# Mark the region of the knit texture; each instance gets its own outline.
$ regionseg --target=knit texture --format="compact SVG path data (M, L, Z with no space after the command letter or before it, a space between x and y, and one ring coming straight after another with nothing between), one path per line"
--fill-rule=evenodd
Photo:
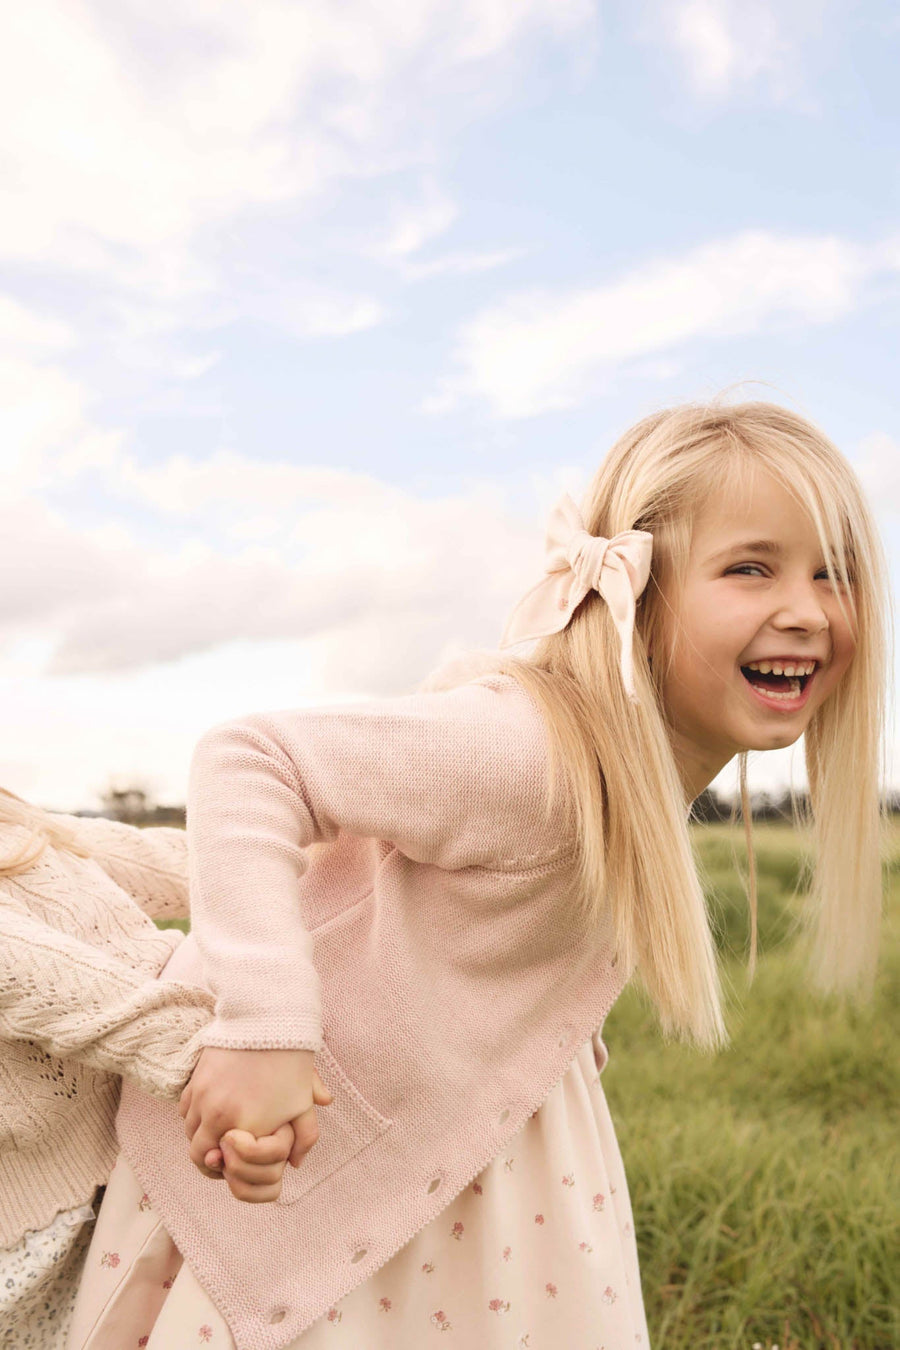
M207 979L216 995L216 1016L202 1036L208 1045L310 1048L335 1101L317 1112L321 1137L297 1170L286 1169L280 1201L266 1206L243 1205L190 1165L178 1111L126 1086L117 1124L123 1149L174 1241L227 1320L239 1350L280 1350L433 1220L530 1118L603 1020L624 982L605 922L591 929L574 915L575 847L568 818L548 814L546 732L539 710L514 680L493 674L452 690L341 708L258 714L205 735L193 760L188 810L194 931L173 957L162 978Z
M200 1051L199 1034L210 1018L212 1000L203 989L155 978L183 937L174 930L159 932L151 918L187 916L186 843L183 832L171 829L139 830L113 821L63 818L91 857L85 859L50 846L24 874L0 878L0 1247L12 1246L26 1230L44 1228L58 1211L84 1203L106 1179L116 1156L114 1121L122 1075L148 1092L172 1100L180 1094ZM21 827L7 826L10 848L27 833Z

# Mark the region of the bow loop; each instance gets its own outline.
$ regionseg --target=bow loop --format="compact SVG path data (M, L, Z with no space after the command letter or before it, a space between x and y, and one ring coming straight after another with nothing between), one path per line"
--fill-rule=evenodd
M636 601L648 582L653 538L648 532L629 530L608 539L588 534L576 503L566 493L553 509L548 526L545 566L546 576L521 599L510 617L500 647L548 636L565 628L579 605L591 590L597 591L607 604L621 641L620 667L625 690L631 700L636 701L633 677L633 637Z

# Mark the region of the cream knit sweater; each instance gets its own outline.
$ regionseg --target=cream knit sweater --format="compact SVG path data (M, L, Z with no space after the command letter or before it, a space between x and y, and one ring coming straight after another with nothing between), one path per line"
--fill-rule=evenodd
M188 910L184 832L161 828L144 830L101 819L64 818L91 856L86 859L50 846L26 873L0 878L0 1249L14 1245L25 1231L45 1228L57 1212L85 1203L108 1175L118 1149L114 1126L122 1075L156 1097L177 1098L199 1054L198 1034L210 1019L212 1000L203 990L176 982L159 983L155 978L183 937L177 930L158 931L152 919L186 917ZM3 825L4 853L27 835L23 827Z

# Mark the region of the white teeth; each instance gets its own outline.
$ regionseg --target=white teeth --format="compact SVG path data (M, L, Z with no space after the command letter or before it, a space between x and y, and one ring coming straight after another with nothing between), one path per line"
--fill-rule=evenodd
M765 661L747 663L747 668L766 674L772 673L777 675L790 677L811 675L815 669L816 665L815 661L786 663Z
M777 692L769 690L759 691L768 699L774 699L780 701L795 701L801 696L802 691L799 678L792 678L790 691Z

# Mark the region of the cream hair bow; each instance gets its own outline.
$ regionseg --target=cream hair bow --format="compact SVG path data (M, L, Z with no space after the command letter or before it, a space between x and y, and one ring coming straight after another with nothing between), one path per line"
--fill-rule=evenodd
M547 575L520 600L509 619L500 646L506 647L564 630L578 606L593 588L607 603L621 641L620 668L624 687L630 700L637 701L633 675L633 639L636 599L643 591L649 578L652 543L651 533L633 530L622 532L609 539L588 534L578 507L566 493L551 512L547 533L545 568Z

